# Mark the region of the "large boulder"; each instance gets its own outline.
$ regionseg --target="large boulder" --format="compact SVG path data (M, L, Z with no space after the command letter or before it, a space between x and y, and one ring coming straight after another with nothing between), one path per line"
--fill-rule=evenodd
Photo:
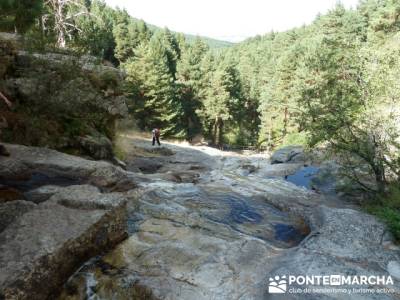
M48 53L40 54L19 50L13 46L12 39L6 35L0 33L0 91L13 102L13 111L1 109L4 104L0 103L0 119L5 118L8 124L7 128L3 129L2 139L7 142L36 146L43 146L77 154L78 150L84 150L82 154L92 154L95 159L112 159L110 139L114 138L116 120L128 116L128 109L122 87L124 76L118 69L102 65L100 61L93 57ZM99 135L93 135L93 131L99 131Z
M319 167L318 171L311 180L311 184L313 189L324 194L330 195L334 195L338 192L337 190L340 186L340 184L343 180L340 175L339 170L340 172L340 167L336 162L332 161L324 161Z
M111 160L113 157L113 149L112 142L108 138L103 135L98 134L96 135L87 135L79 138L79 143L82 148L84 152L88 154L95 159L103 160Z
M2 271L0 275L0 288L3 298L10 299L44 299L53 298L57 291L73 272L84 262L88 259L115 245L126 237L126 213L124 203L122 199L117 203L114 196L111 200L115 208L111 209L81 209L71 208L55 203L42 203L36 208L24 214L13 223L7 226L5 230L0 234L0 264Z
M37 206L33 203L28 201L20 200L16 200L0 204L0 233L9 225L14 222L17 218L21 216L27 212L35 208Z
M89 183L103 189L115 190L116 187L124 188L124 186L130 189L135 186L135 175L126 172L122 169L104 161L93 161L55 151L50 149L35 147L28 147L20 145L5 144L11 153L11 157L5 157L0 159L0 183L5 182L15 187L22 186L26 190L37 188L44 185L48 185L54 182L60 185L67 185L83 183ZM27 180L29 184L26 184Z
M53 299L66 280L88 259L112 248L127 236L127 194L118 192L132 189L136 187L133 175L107 162L87 160L48 149L6 144L12 155L0 159L0 184L8 188L9 201L0 204L0 285L0 299ZM13 200L24 197L26 200ZM10 191L14 192L11 198Z
M275 151L270 158L271 164L286 163L298 163L304 161L305 161L304 148L301 146L287 146L282 148Z

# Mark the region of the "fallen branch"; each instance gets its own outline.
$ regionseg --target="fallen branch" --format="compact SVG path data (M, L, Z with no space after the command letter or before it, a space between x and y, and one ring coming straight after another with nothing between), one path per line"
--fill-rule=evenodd
M10 109L12 106L12 102L1 92L0 91L0 96L5 102Z

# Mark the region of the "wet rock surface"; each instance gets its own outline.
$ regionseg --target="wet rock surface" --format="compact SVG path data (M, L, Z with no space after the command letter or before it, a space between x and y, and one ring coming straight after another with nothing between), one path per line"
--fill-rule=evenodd
M39 297L39 290L55 291L64 284L60 294L46 294L53 299L268 299L275 298L268 291L269 276L279 275L326 275L337 274L398 276L399 248L394 243L385 226L374 218L339 200L314 191L308 186L307 169L300 163L271 164L261 155L243 156L205 147L195 147L165 143L159 148L151 146L150 141L125 137L134 146L127 159L128 172L107 163L89 161L43 149L9 145L15 156L0 159L0 180L32 181L32 174L40 173L54 179L49 185L31 184L21 191L26 201L9 201L2 209L8 217L0 219L3 229L0 233L1 248L0 263L5 272L0 277L1 290L9 299L21 299L28 290L33 299ZM372 294L363 294L363 299L395 299L398 294L387 294L380 298ZM307 294L285 295L285 299L311 299ZM338 294L320 293L313 298L336 299ZM307 181L307 185L284 177L297 174ZM144 166L159 166L149 173L139 169ZM56 181L66 178L78 178L80 182ZM400 288L395 280L394 288Z
M127 174L124 170L104 161L92 161L44 148L34 147L28 147L17 145L5 144L13 155L0 159L0 184L4 183L26 191L45 185L50 185L54 183L59 186L67 186L73 184L89 183L95 186L105 189L118 185L122 181L129 181L134 182L135 174Z
M2 187L15 192L14 198L4 202L5 193L0 193L0 256L0 298L11 299L53 299L69 276L85 261L113 247L127 237L127 196L117 192L101 192L109 187L118 186L117 181L133 181L124 171L106 163L89 161L50 150L13 145L6 145L13 152L10 157L0 159L0 181ZM83 184L83 181L99 185Z
M304 150L302 146L287 146L275 151L272 155L270 159L272 164L287 163L291 162L292 163L297 163L305 161L306 157L304 153Z
M377 294L371 293L356 295L342 295L341 299L398 299L399 283L395 278L394 263L399 261L399 248L390 243L391 247L382 243L383 237L387 231L384 225L371 216L351 209L335 209L322 206L315 212L320 220L319 226L299 247L290 249L287 253L274 262L273 274L280 274L301 275L308 274L329 275L337 274L347 276L371 276L393 276L394 285L370 284L357 285L356 288L380 289L385 287L393 289L398 292ZM286 299L311 299L304 295L285 295ZM333 294L314 294L315 299L319 298L334 299ZM353 289L355 286L345 284L339 287ZM281 298L271 295L270 299L281 299ZM319 286L309 284L310 288Z
M129 238L105 255L87 263L68 281L59 299L261 299L274 298L268 291L268 276L287 274L377 274L396 274L396 266L393 262L399 261L399 250L389 237L383 238L387 233L386 227L373 217L363 213L340 201L318 194L301 184L296 185L284 178L304 169L303 164L284 163L277 166L266 163L264 158L222 154L217 151L209 153L207 158L200 149L168 145L175 154L167 157L155 155L154 159L163 166L154 173L146 175L147 180L138 183L138 189L128 192L132 200L128 204ZM196 171L199 175L195 182L175 181L172 172L183 173L189 171ZM336 294L322 293L315 298L334 299ZM296 299L310 299L310 295L284 295ZM365 295L364 299L379 299L372 295ZM152 149L143 142L142 147ZM387 299L397 295L386 295ZM192 161L198 155L199 160Z

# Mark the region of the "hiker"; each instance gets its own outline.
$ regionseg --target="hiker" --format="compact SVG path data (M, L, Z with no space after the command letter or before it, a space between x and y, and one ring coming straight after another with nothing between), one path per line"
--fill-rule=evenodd
M1 144L0 145L0 156L9 156L10 154L7 150L5 146ZM1 117L0 121L0 138L1 136L1 129L3 128L7 128L7 122L5 118L3 117ZM0 98L3 99L3 100L10 109L12 106L12 104L0 91Z
M160 139L159 141L160 135L160 129L156 128L155 127L152 131L152 144L154 147L156 140L158 144L158 146L160 146Z

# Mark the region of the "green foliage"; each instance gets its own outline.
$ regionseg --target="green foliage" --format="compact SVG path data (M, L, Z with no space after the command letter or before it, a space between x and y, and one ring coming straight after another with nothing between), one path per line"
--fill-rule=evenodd
M179 126L179 121L183 112L182 107L176 96L176 88L174 82L174 76L169 57L169 50L162 42L165 36L161 33L153 36L149 43L143 44L136 49L136 56L125 64L124 67L128 75L127 80L131 83L133 92L136 93L134 111L135 109L135 115L139 116L139 126L144 129L148 130L155 127L162 127L163 134L177 137L182 136L182 130Z
M374 213L386 223L394 236L397 240L400 240L400 212L399 210L391 209L393 208L383 207L384 208L378 207Z
M83 120L75 118L65 117L64 117L61 122L63 129L65 135L69 137L74 137L81 136L86 133L88 132L87 126Z
M392 233L397 240L400 240L400 188L397 184L393 184L388 187L388 191L379 195L372 201L368 202L365 206L366 211L377 216L378 217L387 224Z
M76 26L81 30L79 35L75 35L73 41L73 47L78 48L80 52L100 57L113 63L118 65L118 61L115 56L115 52L116 44L113 32L113 30L117 13L111 8L106 5L104 1L100 0L95 0L91 2L89 10L90 15L85 15L76 19Z
M188 34L183 35L189 44L193 44L196 43L197 40L200 40L211 49L222 49L234 46L235 44L231 42L218 40L206 37L200 36L196 36Z
M42 43L60 45L60 33L67 47L79 53L91 54L118 65L126 74L126 85L117 84L122 80L112 73L88 74L91 84L105 93L115 85L114 93L126 93L129 97L128 106L140 129L149 130L156 126L166 135L190 139L200 133L217 145L227 143L241 145L266 145L271 148L290 143L314 145L321 143L327 144L355 171L354 164L367 164L381 191L388 179L397 180L400 173L396 122L399 120L397 105L400 95L398 84L400 73L399 53L400 5L398 0L362 0L357 10L348 10L339 4L325 15L318 16L313 24L279 33L272 32L213 52L214 42L200 37L187 36L153 26L133 18L124 10L110 8L101 0L73 0L64 2L61 14L56 16L55 8L48 4L39 10L39 4L30 7L29 22L20 21L21 32L32 25L26 35L38 43L37 48ZM21 14L19 3L24 1L6 0L1 3L2 21L17 23L17 14ZM60 29L57 18L68 21L64 31ZM40 13L47 18L45 23L39 22Z
M142 21L137 22L132 20L126 11L117 11L118 16L116 22L113 32L116 45L115 48L115 55L117 59L121 62L126 62L130 58L134 56L135 49L144 42L148 42L151 36L151 33L148 29L146 24Z
M35 22L42 13L43 11L43 0L28 1L30 0L2 0L0 3L0 30L11 31L16 31L19 33L25 33Z
M295 132L287 134L284 138L280 146L280 147L284 147L290 145L300 145L307 146L309 138L308 137L306 132L304 131L300 132Z

